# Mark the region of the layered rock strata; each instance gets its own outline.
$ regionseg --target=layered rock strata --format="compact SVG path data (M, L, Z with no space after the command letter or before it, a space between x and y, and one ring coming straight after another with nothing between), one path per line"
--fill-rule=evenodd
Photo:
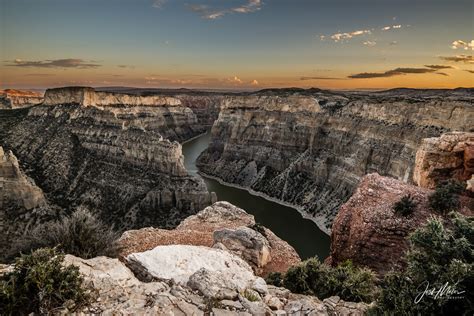
M463 182L471 179L474 172L474 133L453 132L444 134L439 137L428 138L423 140L420 147L417 152L413 177L414 182L419 186L434 189L436 185L445 180L454 179Z
M408 184L392 178L384 177L374 173L365 176L352 196L340 209L333 223L331 238L331 253L326 263L336 265L346 260L352 260L355 264L369 267L380 274L384 274L393 268L397 270L404 265L404 254L409 246L407 238L414 230L422 226L432 216L441 216L429 208L428 196L434 191ZM410 195L416 203L416 208L411 215L407 216L396 214L392 207L405 195ZM460 199L461 204L460 213L467 215L474 216L474 199L462 195Z
M5 90L0 90L0 109L14 109L30 107L39 104L43 101L43 94L31 91L25 91L19 90L7 89Z
M212 139L208 149L199 157L198 166L201 172L231 183L260 192L298 207L304 214L314 219L324 231L329 232L332 221L340 206L351 196L364 174L375 172L407 182L412 179L415 154L423 138L437 136L446 131L454 130L467 131L471 129L474 118L473 96L471 90L443 94L427 91L405 96L394 90L382 93L333 93L315 89L302 91L301 90L263 91L253 95L226 97L223 102L219 116L212 129Z
M138 230L131 230L124 233L120 239L121 257L125 258L131 253L147 251L161 245L188 245L212 247L221 244L225 250L232 252L247 261L258 274L264 276L271 272L285 272L290 267L297 264L301 261L295 250L287 243L275 235L271 230L264 228L265 237L248 227L256 224L253 216L227 202L217 202L200 212L185 219L176 229L170 230L154 228L145 228ZM243 238L234 238L234 235L243 236ZM235 232L250 232L246 234L240 234Z
M181 105L178 99L163 97L143 99L133 96L97 93L87 88L64 88L47 90L44 104L32 108L13 124L1 123L9 126L9 130L3 132L1 143L15 153L28 173L44 191L49 201L65 209L83 205L99 215L101 219L121 230L146 226L174 227L184 218L202 209L213 202L213 198L208 192L202 179L188 175L183 164L180 141L188 139L205 131L205 126L199 122L192 110ZM12 117L2 116L2 120L9 121Z

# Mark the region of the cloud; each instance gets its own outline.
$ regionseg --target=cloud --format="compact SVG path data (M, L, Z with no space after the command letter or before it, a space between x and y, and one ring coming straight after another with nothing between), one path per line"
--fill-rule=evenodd
M366 34L371 34L371 31L369 30L357 30L352 32L346 33L337 33L330 35L330 38L336 42L338 42L350 39L354 37L354 36L358 36Z
M474 63L474 59L472 55L466 55L460 54L462 55L450 56L439 56L440 59L447 61L455 62L470 63L468 64Z
M24 76L37 77L46 77L55 76L55 74L39 73L29 73L31 74L27 74Z
M375 46L377 44L376 41L371 41L369 40L362 43L365 45L371 47Z
M438 65L431 65L426 68L397 68L383 72L377 73L369 73L367 72L350 75L349 74L348 78L355 79L360 79L379 78L390 77L409 74L417 74L434 73L440 69L452 68L453 67L446 66L442 68ZM447 75L442 73L438 74Z
M391 41L389 44L389 45L394 46L398 44L398 42L396 41Z
M127 65L121 64L123 65L117 65L117 67L122 68L134 69L136 67L132 65Z
M163 6L167 1L168 0L154 0L153 3L152 7L153 6L155 8L161 9Z
M20 59L16 59L10 62L10 64L6 64L6 66L23 67L48 68L73 68L84 69L97 68L102 65L94 63L86 62L81 59L59 59L55 60L33 61L27 61Z
M251 83L251 85L255 85L255 86L259 85L259 83L255 78Z
M304 77L300 77L301 82L302 81L311 80L345 80L346 78L331 77L327 77L311 76L302 76Z
M218 9L204 4L190 5L186 6L192 11L197 13L204 19L213 20L218 19L228 14L236 13L241 14L252 13L260 10L263 4L263 0L247 0L245 3L239 6L235 7Z
M444 69L453 69L453 67L448 65L423 65L428 68L437 70Z
M474 74L474 70L464 70L464 71Z
M241 84L244 82L241 79L236 76L232 77L234 78L229 78L228 81L229 82L237 84Z
M387 31L393 29L399 29L403 26L401 25L393 25L391 26L386 26L381 28L382 31Z
M458 49L458 48L466 50L474 50L474 40L469 41L471 42L467 42L460 40L455 40L457 41L453 41L452 44L451 48L454 49Z

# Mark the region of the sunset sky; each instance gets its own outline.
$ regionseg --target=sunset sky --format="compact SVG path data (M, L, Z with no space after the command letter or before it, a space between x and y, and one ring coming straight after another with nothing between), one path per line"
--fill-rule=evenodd
M68 85L250 89L291 86L342 89L407 87L424 88L474 87L474 62L473 58L474 10L472 0L363 0L112 0L0 0L0 87L5 88L43 88Z

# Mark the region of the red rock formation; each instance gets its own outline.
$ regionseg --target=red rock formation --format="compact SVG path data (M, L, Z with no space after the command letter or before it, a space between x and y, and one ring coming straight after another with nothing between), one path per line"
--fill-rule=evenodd
M441 181L453 178L462 181L470 180L474 172L474 133L462 132L453 132L444 134L439 137L428 138L424 139L416 155L415 167L413 179L417 185L428 188L433 188Z
M215 231L225 228L231 229L256 224L253 216L227 202L217 202L197 214L186 218L175 230L169 230L153 228L147 228L125 232L120 239L121 251L120 257L124 257L131 253L149 250L161 245L196 245L212 247L214 243L213 235ZM290 267L300 262L301 260L296 252L289 244L282 240L269 230L265 228L266 236L271 248L271 261L260 271L259 275L266 275L271 272L285 272Z
M326 261L333 266L350 258L355 264L366 266L381 274L388 272L396 264L404 265L403 256L408 247L407 236L417 228L424 224L430 216L437 215L428 207L428 196L432 191L428 189L414 186L395 179L381 176L377 174L369 174L362 179L355 193L340 209L333 223L331 239L331 255ZM418 204L413 214L407 217L396 214L393 209L394 204L407 194L411 195ZM462 206L461 213L474 215L474 200L467 197L461 197Z

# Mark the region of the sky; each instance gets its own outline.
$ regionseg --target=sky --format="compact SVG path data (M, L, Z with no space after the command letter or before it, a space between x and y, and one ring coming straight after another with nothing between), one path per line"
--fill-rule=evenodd
M235 89L239 90L275 87L313 87L335 89L376 89L400 87L425 88L474 87L474 1L466 0L217 0L0 0L0 88L43 88L74 85L95 86L123 86L169 88Z

